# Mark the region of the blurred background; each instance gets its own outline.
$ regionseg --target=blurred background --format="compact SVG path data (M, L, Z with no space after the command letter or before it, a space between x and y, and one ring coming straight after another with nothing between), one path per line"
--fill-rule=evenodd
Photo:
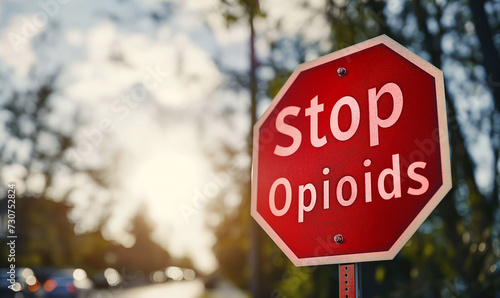
M500 91L500 1L394 0L183 0L112 0L108 1L52 0L27 1L1 0L0 5L0 171L2 195L7 193L8 182L16 183L16 293L8 289L7 195L0 200L0 271L1 297L334 297L338 295L337 265L295 268L249 215L252 126L298 64L384 33L444 71L452 161L453 188L394 260L362 264L363 294L368 297L500 297L500 213L499 209Z

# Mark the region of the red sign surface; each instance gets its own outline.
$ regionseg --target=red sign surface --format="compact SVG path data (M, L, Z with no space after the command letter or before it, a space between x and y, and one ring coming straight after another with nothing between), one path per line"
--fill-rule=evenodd
M255 125L252 188L252 216L297 266L368 261L391 259L395 256L445 195L451 187L450 161L443 77L441 71L386 36L380 36L370 40L300 65L292 74L264 114Z

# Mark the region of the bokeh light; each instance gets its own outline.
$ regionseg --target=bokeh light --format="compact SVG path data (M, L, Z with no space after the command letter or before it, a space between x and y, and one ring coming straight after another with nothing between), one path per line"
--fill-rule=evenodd
M178 281L182 280L184 276L181 268L175 266L171 266L166 269L166 276L176 281Z
M108 268L104 271L104 275L107 282L110 286L115 286L119 285L121 281L121 277L119 273L116 269L112 268Z

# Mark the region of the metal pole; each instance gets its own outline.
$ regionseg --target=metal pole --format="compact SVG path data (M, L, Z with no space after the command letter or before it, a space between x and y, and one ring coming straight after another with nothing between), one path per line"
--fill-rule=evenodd
M354 263L350 264L339 264L339 298L361 298L361 286L360 263Z

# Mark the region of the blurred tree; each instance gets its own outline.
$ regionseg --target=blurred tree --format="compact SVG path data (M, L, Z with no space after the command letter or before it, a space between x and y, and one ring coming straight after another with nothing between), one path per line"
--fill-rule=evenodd
M123 270L136 274L136 272L140 272L139 274L147 279L152 272L162 269L171 264L171 259L169 254L158 244L151 239L151 234L153 230L151 224L148 220L148 214L146 205L141 205L131 223L131 233L135 238L134 244L130 248L120 247L122 246L116 248L117 263Z
M120 162L122 152L103 152L87 140L82 140L77 132L90 119L93 112L92 107L68 97L59 90L60 83L58 75L62 69L45 65L42 57L36 57L37 62L32 65L27 76L16 82L14 71L0 63L0 168L5 176L14 177L15 181L4 181L0 186L0 191L4 192L6 183L13 182L17 183L17 212L16 231L19 236L17 266L82 267L91 273L111 265L123 266L119 263L111 264L105 260L105 255L119 250L129 258L143 256L137 249L150 253L148 259L144 261L145 271L164 263L155 261L169 260L169 255L155 243L143 237L149 237L151 229L139 217L135 220L136 238L135 255L119 245L103 238L101 231L112 211L110 205L114 203L113 192L121 186L111 174ZM30 40L31 46L38 55L37 50L55 47L57 28L51 23ZM167 17L170 6L161 4L158 9L145 16L161 23ZM87 201L87 212L74 213L74 206L83 201ZM6 200L0 200L2 211L6 206ZM0 264L7 265L6 259L1 259ZM140 268L139 263L134 263L135 268ZM5 252L6 247L2 246L0 251Z
M58 202L54 201L48 193L58 179L70 179L75 172L85 172L73 168L72 160L66 157L73 145L70 126L53 122L54 102L50 97L54 93L53 84L56 77L51 77L39 85L35 84L28 90L10 90L3 93L7 97L2 99L2 106L0 111L6 118L2 128L7 131L7 136L0 146L2 169L7 167L20 173L19 180L15 181L17 189L16 212L16 231L17 237L16 265L22 267L83 268L91 273L106 266L103 255L115 245L103 239L98 231L75 236L74 223L69 220L70 208L68 199L73 189L67 189ZM88 169L88 175L97 179L97 169ZM7 201L0 201L2 214L6 214ZM77 115L69 115L76 123L81 118ZM2 259L0 266L7 267L7 259ZM3 77L4 84L12 86L8 78ZM0 249L4 254L6 248L3 244ZM6 241L3 236L2 242Z
M478 90L486 93L485 78L479 75L481 50L476 35L483 39L493 38L485 26L474 29L471 11L465 1L436 3L424 1L416 1L412 4L407 3L402 11L400 22L411 19L415 16L418 35L405 32L405 26L392 29L395 33L402 37L405 43L416 47L420 40L420 51L436 66L443 69L447 80L447 94L452 164L453 188L421 230L412 240L403 251L403 255L411 261L413 267L409 273L410 282L399 289L401 296L416 295L451 296L455 295L478 296L493 296L498 289L493 286L499 277L495 274L498 245L494 240L498 235L498 181L495 177L499 176L498 161L498 112L493 109L480 109L478 103L481 99ZM490 138L489 144L490 148L481 148L492 153L491 175L492 177L489 189L479 187L476 175L479 166L471 152L473 143L482 135ZM455 85L452 68L466 73L466 79L461 88ZM480 114L479 118L469 116L464 119L460 114L466 110L470 110ZM461 99L460 92L470 95L466 100ZM451 47L447 46L448 41L461 46ZM480 0L475 5L484 5Z
M393 261L363 263L364 294L368 296L413 297L450 297L454 296L491 297L499 291L500 279L497 267L500 254L500 221L498 208L500 176L499 172L500 122L497 93L500 87L498 53L500 3L493 1L436 1L418 0L405 2L363 1L342 1L326 0L321 6L313 6L304 1L297 0L292 3L302 6L304 12L312 11L312 18L323 17L330 26L330 50L324 51L319 42L312 42L302 33L292 36L282 34L270 42L270 53L261 59L261 65L272 68L273 77L269 78L257 76L257 86L264 86L270 98L274 97L297 64L305 61L310 53L316 56L345 47L381 34L387 34L443 70L445 77L452 162L453 189ZM336 266L323 266L307 268L295 268L265 236L260 241L262 263L274 268L269 271L261 270L262 296L285 297L325 297L336 296L338 292ZM215 250L220 262L222 273L243 288L250 276L246 270L244 276L236 274L238 268L246 268L241 254L251 247L243 231L254 222L249 218L247 202L249 194L247 187L241 187L242 206L216 228L218 240ZM238 80L245 89L252 90L251 80ZM242 15L231 14L227 19L231 22L241 19ZM488 172L486 183L476 175L480 172ZM485 156L490 160L489 164L479 163ZM305 22L302 28L307 31L309 23ZM233 9L242 3L232 4Z
M72 244L68 240L74 239L73 225L69 223L67 216L69 208L65 205L39 198L26 197L22 200L18 200L16 206L16 229L19 236L17 243L17 255L16 262L18 266L29 266L27 267L41 266L70 267L74 262L74 256L72 252ZM5 211L4 204L2 204L2 211ZM51 221L46 220L47 216ZM8 260L1 260L4 263Z
M260 250L262 234L256 224L250 220L249 214L250 210L250 180L247 179L241 183L242 203L236 215L248 214L244 216L236 216L232 214L226 217L216 231L217 238L224 240L215 244L214 250L221 264L221 270L224 275L231 275L240 277L235 282L241 287L248 287L253 296L261 296L260 282L261 270ZM255 50L255 30L254 21L260 14L258 0L239 0L235 1L221 0L220 2L223 16L228 27L241 20L246 23L250 31L249 42L249 69L247 74L236 74L243 83L241 87L248 90L250 99L249 107L250 123L249 136L247 139L246 152L250 157L252 153L252 144L251 137L256 117L258 87L257 82L257 73L258 63ZM251 171L249 164L244 171L249 175ZM230 150L231 159L238 153Z
M243 153L239 149L228 145L224 147L227 158L215 166L222 172L227 171L228 164L234 164L237 169L232 178L237 189L230 189L220 195L221 201L217 201L212 207L215 213L222 214L223 219L219 225L215 227L215 233L218 240L214 246L214 251L219 262L221 273L243 289L248 289L252 297L266 297L276 288L285 271L287 259L250 216L251 174L251 162L240 162L242 155L246 155L245 161L251 160L253 145L253 127L258 117L257 112L259 101L263 98L262 81L258 75L261 65L256 49L257 36L256 29L256 21L265 17L265 12L261 10L258 0L220 0L220 7L228 28L238 25L243 25L248 31L248 69L243 71L230 69L223 69L230 80L236 82L232 85L235 90L247 93L249 98L247 114L248 118L248 128ZM221 210L227 210L222 202L225 196L236 191L241 197L241 203L236 210L227 213Z
M493 96L496 108L500 111L500 88L491 84L500 82L500 56L494 44L494 38L488 19L488 15L485 9L485 1L477 1L469 0L469 5L471 9L472 17L480 44L483 58L482 65L483 63L486 73L486 77Z
M24 197L16 202L16 234L18 235L16 249L16 266L25 267L83 268L91 274L97 270L103 270L110 265L105 260L105 255L119 246L104 239L99 231L76 235L74 231L74 224L69 221L68 217L71 207L42 197ZM5 268L9 265L6 258L0 261L0 266ZM0 210L5 211L6 205L2 203ZM1 246L2 253L7 253L6 248ZM7 240L3 237L3 242Z

